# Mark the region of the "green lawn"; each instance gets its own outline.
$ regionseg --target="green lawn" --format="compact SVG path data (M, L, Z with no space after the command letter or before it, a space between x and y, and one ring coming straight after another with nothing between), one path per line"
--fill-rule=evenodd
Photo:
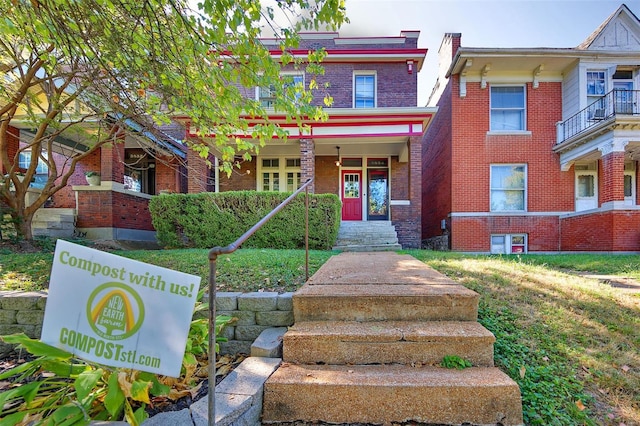
M521 387L526 424L543 425L640 425L640 294L613 288L592 278L584 278L580 273L613 274L640 280L640 255L557 255L481 256L413 250L405 251L481 295L479 321L496 335L495 356L497 365L518 382ZM304 251L247 249L219 257L217 281L219 291L293 291L304 282ZM0 286L4 289L46 289L52 254L24 254L0 254ZM118 251L123 256L201 276L205 284L208 276L208 252L204 250ZM309 271L314 272L335 252L311 251Z

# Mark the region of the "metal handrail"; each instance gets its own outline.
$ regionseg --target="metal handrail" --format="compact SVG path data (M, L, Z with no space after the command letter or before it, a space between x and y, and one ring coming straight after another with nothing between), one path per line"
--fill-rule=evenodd
M215 306L216 294L216 281L215 279L218 256L222 254L230 254L237 250L241 245L274 216L294 199L303 191L305 191L305 269L306 281L309 277L309 268L308 215L309 203L308 199L309 187L314 180L312 177L306 181L303 185L241 236L237 240L225 247L214 247L209 252L209 263L210 267L209 276L209 358L208 380L209 382L208 399L208 425L215 425L215 375L216 371L215 367L216 359L215 345L216 339L215 324L216 310Z

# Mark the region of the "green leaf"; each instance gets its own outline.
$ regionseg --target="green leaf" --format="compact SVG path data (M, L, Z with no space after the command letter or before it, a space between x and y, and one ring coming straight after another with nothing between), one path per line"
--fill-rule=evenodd
M26 412L18 412L6 416L1 419L0 420L0 426L14 426L20 423L27 414Z
M0 374L0 380L6 379L15 375L17 375L35 367L35 369L41 360L33 360L35 361L30 361L19 365L15 367Z
M18 344L22 345L30 354L37 356L46 356L67 359L72 357L71 353L47 344L38 340L30 338L23 333L6 336L1 336L2 340L7 343Z
M139 408L135 411L134 415L139 424L143 423L148 417L148 414L146 413L144 403L143 406Z
M62 406L55 410L50 417L53 422L53 424L62 426L63 425L69 425L76 424L80 419L81 421L84 417L83 409L79 406L74 404L68 404L63 406Z
M77 376L87 370L91 368L86 364L73 363L69 361L65 361L53 360L46 359L41 364L43 369L52 372L58 376L63 377L73 377Z
M118 381L117 372L112 372L109 377L108 382L107 394L104 399L104 403L105 407L113 419L114 418L118 418L122 411L125 399L125 395L119 385Z
M24 399L26 394L27 395L36 390L41 386L42 382L32 382L27 384L26 384L0 393L0 414L2 414L3 408L7 402L15 400Z
M78 376L75 381L74 385L76 390L77 399L82 403L93 390L95 386L98 382L102 376L104 372L102 369L93 370L85 371Z
M146 403L150 403L149 394L149 390L152 386L151 382L139 380L137 380L132 383L131 390L131 395L132 399Z
M151 395L157 396L161 396L168 395L172 387L163 384L158 381L158 376L152 373L142 372L138 375L138 379L148 381L152 383L152 385L149 391Z

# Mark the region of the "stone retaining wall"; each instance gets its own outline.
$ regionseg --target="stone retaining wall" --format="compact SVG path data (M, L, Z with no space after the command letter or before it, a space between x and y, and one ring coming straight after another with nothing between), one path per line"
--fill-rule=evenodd
M285 327L293 325L292 298L292 293L260 292L249 293L235 292L221 292L216 294L216 315L229 315L238 319L235 323L225 328L223 335L228 338L228 342L220 344L221 354L251 353L251 345L264 329L275 327ZM20 292L0 291L0 335L7 335L23 332L31 338L40 338L47 295L45 292ZM0 359L13 351L13 346L0 341Z

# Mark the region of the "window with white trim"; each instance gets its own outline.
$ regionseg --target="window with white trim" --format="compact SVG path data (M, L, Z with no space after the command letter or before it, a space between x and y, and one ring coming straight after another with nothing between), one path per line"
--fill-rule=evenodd
M527 234L498 234L496 235L491 235L491 254L516 254L527 253Z
M258 87L256 95L262 106L268 108L273 107L276 99L276 92L275 85L271 85L267 87ZM290 86L301 85L304 87L304 74L298 73L284 73L280 76L284 81L285 88Z
M39 158L38 163L36 167L36 172L30 185L31 187L36 188L44 188L49 176L48 165L42 158ZM23 151L19 153L18 164L19 169L28 169L30 165L32 152L30 151ZM42 152L42 156L46 156L46 152Z
M607 82L607 75L605 71L597 71L593 70L591 71L587 71L586 75L587 87L587 104L588 108L587 115L589 120L603 120L606 114L604 96L606 92Z
M275 157L273 158L262 158L258 164L259 166L258 174L259 178L258 185L258 190L262 191L293 192L299 188L301 180L300 158L286 158Z
M353 96L354 98L353 104L354 108L376 108L376 74L372 72L359 72L354 74L354 80L353 84L354 90Z
M490 208L492 212L511 211L526 211L526 165L522 164L508 165L490 165Z
M522 131L526 130L525 86L519 85L517 86L492 86L490 89L490 131Z

